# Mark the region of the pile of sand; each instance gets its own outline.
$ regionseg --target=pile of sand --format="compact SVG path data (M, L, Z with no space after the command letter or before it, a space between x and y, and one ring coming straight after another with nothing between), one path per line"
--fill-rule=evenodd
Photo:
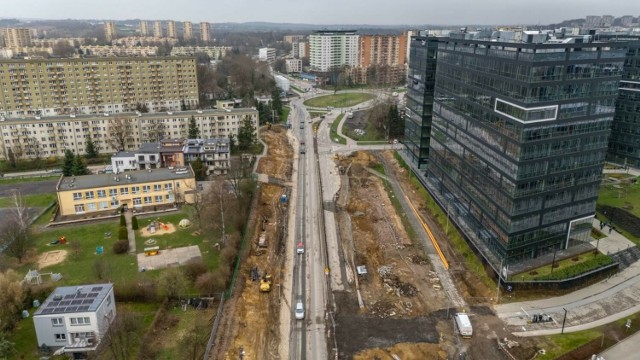
M146 226L141 228L140 233L140 235L144 237L148 237L172 233L176 231L176 227L173 224L169 223L164 223L164 227L163 225L156 227L156 229L155 233L152 233L148 231L148 227Z
M50 251L44 253L39 256L38 261L39 270L40 269L63 262L67 256L67 250L56 250Z

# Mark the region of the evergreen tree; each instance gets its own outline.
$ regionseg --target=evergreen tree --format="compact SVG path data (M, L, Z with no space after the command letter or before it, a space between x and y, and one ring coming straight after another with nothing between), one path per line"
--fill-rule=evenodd
M8 148L8 157L10 165L12 168L16 168L16 158L14 153L12 149L10 148Z
M395 139L402 138L404 134L404 122L402 118L399 113L397 105L391 105L389 109L389 139Z
M204 180L205 171L204 166L200 158L196 158L195 160L191 162L191 166L194 172L196 180L199 181Z
M72 175L76 176L80 176L89 174L89 171L84 161L81 156L77 154L74 159L72 170Z
M86 144L86 149L85 147L86 154L87 155L85 155L87 159L92 159L97 157L98 155L98 149L96 145L92 139L88 137Z
M197 126L196 121L194 116L192 116L189 122L188 129L188 138L191 139L198 139L200 135L199 130Z
M64 176L71 176L73 175L74 167L74 162L75 160L73 152L69 149L66 149L65 151L63 167L62 166L62 171Z
M229 148L231 153L234 153L236 149L236 143L234 135L229 135L229 144L230 148Z
M255 133L256 129L253 125L251 119L247 116L244 118L241 126L238 130L237 141L238 139L238 146L241 151L247 150L255 143L256 139L256 135Z

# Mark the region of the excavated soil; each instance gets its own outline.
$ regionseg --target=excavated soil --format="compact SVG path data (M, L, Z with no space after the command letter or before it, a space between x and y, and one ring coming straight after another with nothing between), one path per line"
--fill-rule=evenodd
M260 158L257 169L258 173L266 174L270 176L284 180L290 179L292 171L292 165L293 151L286 135L286 129L281 126L275 126L268 130L261 130L261 138L266 142L268 147L266 156Z

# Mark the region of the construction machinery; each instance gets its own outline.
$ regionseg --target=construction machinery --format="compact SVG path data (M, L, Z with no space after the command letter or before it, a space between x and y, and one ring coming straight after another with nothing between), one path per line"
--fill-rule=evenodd
M260 292L269 292L271 291L272 283L272 278L270 274L265 273L263 277L260 280Z

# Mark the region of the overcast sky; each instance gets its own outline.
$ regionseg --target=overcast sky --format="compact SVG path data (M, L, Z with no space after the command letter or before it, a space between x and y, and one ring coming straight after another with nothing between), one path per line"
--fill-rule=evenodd
M246 22L258 21L321 24L378 24L382 25L409 24L546 24L593 15L611 14L617 17L624 15L640 16L640 0L535 0L531 1L513 0L304 0L16 0L0 0L0 17L55 19L172 19L177 21Z

